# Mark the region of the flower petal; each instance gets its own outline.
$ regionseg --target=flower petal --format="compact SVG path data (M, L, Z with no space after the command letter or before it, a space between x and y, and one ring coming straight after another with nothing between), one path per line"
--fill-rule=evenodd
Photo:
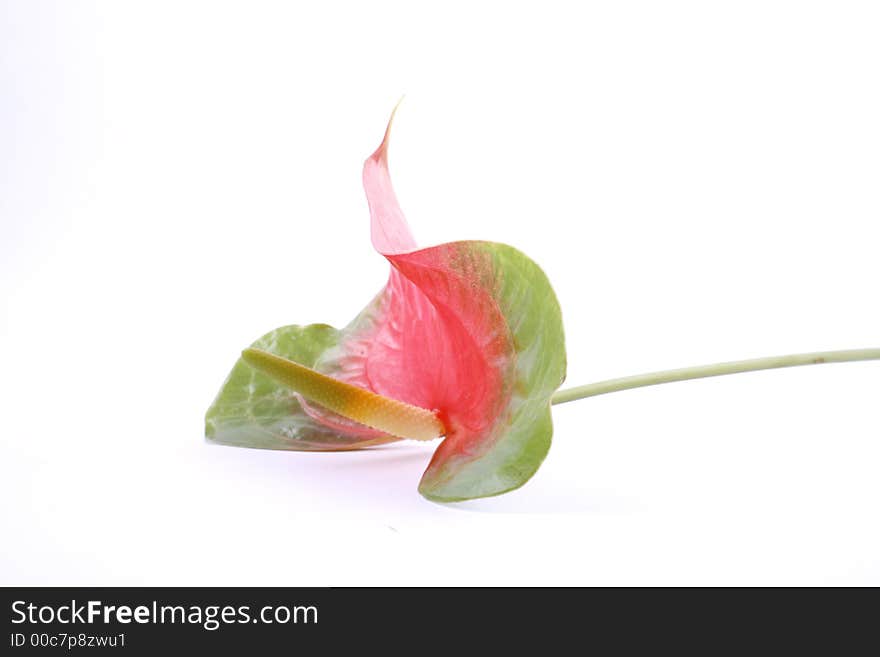
M539 267L518 250L503 244L484 242L460 242L444 246L455 252L456 257L450 260L450 276L457 276L471 284L474 295L486 297L476 305L485 306L491 301L497 308L509 337L504 355L497 355L489 364L503 374L496 405L491 407L492 421L451 426L455 428L440 445L422 479L419 489L424 496L435 501L456 501L500 494L521 486L534 474L549 450L552 432L550 399L565 377L565 349L560 308L549 282Z
M498 494L522 485L535 472L550 446L550 397L565 377L565 354L560 309L548 280L537 265L514 248L491 242L456 242L413 251L414 241L393 192L387 165L388 131L381 145L364 164L364 184L370 208L373 244L393 265L387 286L371 305L344 332L338 344L323 354L315 367L341 379L413 405L438 410L448 431L423 478L419 490L430 499L449 501Z
M371 212L371 233L374 246L393 266L386 286L342 332L325 325L280 328L251 345L362 388L425 409L436 410L447 431L424 475L418 490L431 500L453 501L499 494L520 486L531 477L548 451L551 436L550 397L565 377L565 349L559 305L545 275L535 263L511 246L488 242L456 242L418 250L395 197L387 167L388 130L381 145L364 164L364 184ZM395 440L306 401L239 360L205 418L209 438L229 444L285 449L351 449Z
M364 163L362 177L371 216L371 236L374 249L383 254L403 253L415 250L416 244L399 204L391 182L387 159L388 147L396 106L388 122L382 142L376 150Z

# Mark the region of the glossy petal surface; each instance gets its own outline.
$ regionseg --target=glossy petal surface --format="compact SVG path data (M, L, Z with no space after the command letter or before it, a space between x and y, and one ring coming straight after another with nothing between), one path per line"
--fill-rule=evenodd
M447 431L418 487L428 499L452 501L499 494L520 486L531 477L547 453L551 437L550 398L565 376L565 353L560 308L548 280L538 266L518 250L502 244L477 241L455 242L418 250L393 192L387 165L388 131L381 145L365 163L363 179L371 214L371 233L374 246L393 266L386 286L355 320L340 332L328 327L286 327L263 337L253 345L314 368L337 379L416 406L438 411ZM394 440L296 397L239 361L208 414L209 438L232 444L289 449L350 449Z

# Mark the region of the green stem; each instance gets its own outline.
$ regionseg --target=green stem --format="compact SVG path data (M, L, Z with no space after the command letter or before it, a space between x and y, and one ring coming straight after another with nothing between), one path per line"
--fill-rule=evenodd
M554 405L603 394L641 387L679 381L753 371L824 363L875 360L880 360L880 349L856 349L851 350L820 352L778 356L722 363L655 372L608 380L567 389L556 392L551 400Z

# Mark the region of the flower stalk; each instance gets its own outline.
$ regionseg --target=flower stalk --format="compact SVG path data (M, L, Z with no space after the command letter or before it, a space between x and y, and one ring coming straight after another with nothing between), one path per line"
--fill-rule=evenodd
M636 388L680 381L754 371L816 364L876 360L880 360L880 349L864 349L818 352L786 355L720 363L648 373L613 379L566 389L556 392L550 402L555 405L589 397Z

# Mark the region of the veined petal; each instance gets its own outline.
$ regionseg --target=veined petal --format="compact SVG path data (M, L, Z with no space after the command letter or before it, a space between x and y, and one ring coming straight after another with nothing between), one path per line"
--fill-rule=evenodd
M550 445L552 433L550 402L552 395L565 378L565 349L560 308L546 276L535 263L519 251L506 245L487 242L460 242L445 246L458 254L450 265L451 276L460 275L473 282L498 308L509 336L506 351L490 364L502 373L498 404L491 408L491 422L458 426L453 421L447 424L447 437L438 448L418 488L423 495L437 501L455 501L500 494L522 486L535 472L545 457ZM483 269L480 276L470 268L470 262L478 262Z
M344 380L416 406L437 410L448 431L422 480L419 491L433 500L450 501L499 494L524 484L541 463L549 447L551 434L550 398L565 376L565 355L560 308L546 276L534 262L510 246L487 242L456 242L413 251L414 241L393 192L387 165L388 130L381 145L364 164L364 184L371 212L371 232L374 245L393 265L385 290L344 332L338 344L321 355L316 367Z

